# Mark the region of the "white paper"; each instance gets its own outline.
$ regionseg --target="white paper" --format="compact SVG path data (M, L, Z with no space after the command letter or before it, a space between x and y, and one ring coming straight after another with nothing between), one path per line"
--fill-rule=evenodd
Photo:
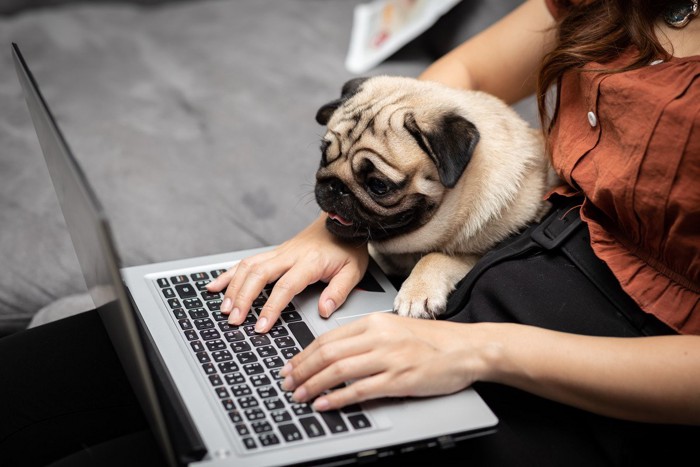
M357 5L354 10L353 24L349 49L345 64L346 68L353 73L364 73L377 65L429 28L443 15L462 0L377 0L370 3Z

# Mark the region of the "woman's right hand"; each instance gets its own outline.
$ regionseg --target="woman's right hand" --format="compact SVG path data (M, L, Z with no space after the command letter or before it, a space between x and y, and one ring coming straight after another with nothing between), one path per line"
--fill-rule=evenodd
M279 317L282 309L288 305L292 298L311 284L320 281L329 283L321 294L318 305L320 315L327 318L344 302L352 289L362 278L367 268L369 256L366 244L348 244L334 237L325 227L327 217L325 213L304 230L291 239L272 250L244 259L207 285L208 291L217 292L227 288L221 307L222 313L229 314L228 322L238 326L246 317L255 299L267 284L277 281L259 316L255 330L262 333L269 331Z

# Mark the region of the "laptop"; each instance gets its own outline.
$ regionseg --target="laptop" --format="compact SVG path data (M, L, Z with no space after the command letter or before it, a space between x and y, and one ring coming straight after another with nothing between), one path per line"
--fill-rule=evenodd
M266 335L253 332L254 320L270 288L265 289L250 311L250 320L239 326L230 326L219 311L222 295L208 293L203 285L239 260L265 249L258 249L122 268L107 216L56 123L17 45L12 44L14 62L46 162L88 289L167 462L171 465L213 466L224 465L249 466L294 465L342 465L373 460L426 447L448 447L461 440L494 432L499 421L473 388L442 397L376 400L329 412L316 412L307 404L296 404L280 386L279 369L318 335L374 312L390 312L396 290L375 263L342 307L328 319L320 318L316 307L321 288L313 285L293 299L274 328Z

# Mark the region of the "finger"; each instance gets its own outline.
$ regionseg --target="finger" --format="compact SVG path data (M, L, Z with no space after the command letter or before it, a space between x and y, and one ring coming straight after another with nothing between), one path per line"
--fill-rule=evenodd
M255 328L256 332L264 333L268 331L279 317L283 309L291 302L294 297L302 291L309 285L316 282L319 273L310 269L309 266L303 263L298 263L293 266L279 278L271 291L267 300L261 309L259 317Z
M280 372L281 376L287 376L296 368L302 366L306 360L316 355L319 348L339 341L344 339L363 334L367 327L362 319L339 327L325 333L318 337L302 351L291 359Z
M249 311L252 304L266 284L276 279L288 266L272 255L261 255L255 257L247 258L238 263L236 272L228 286L221 307L221 313L230 313L229 323L238 325L244 320Z
M349 405L377 398L391 396L387 389L391 386L390 377L385 373L382 373L358 380L347 386L333 391L316 399L312 405L315 410L322 411L336 409Z
M226 271L210 281L206 286L207 290L211 292L219 292L225 288L229 283L231 279L234 275L237 269L238 263L236 263Z
M352 290L362 277L358 269L350 267L344 267L331 279L326 287L321 294L318 305L320 316L327 318L339 307L343 304Z
M352 380L373 376L386 370L386 364L381 358L377 358L375 353L370 348L367 352L337 360L312 376L306 381L294 390L293 397L297 402L306 402L313 399L324 391L331 388L336 387L342 383Z

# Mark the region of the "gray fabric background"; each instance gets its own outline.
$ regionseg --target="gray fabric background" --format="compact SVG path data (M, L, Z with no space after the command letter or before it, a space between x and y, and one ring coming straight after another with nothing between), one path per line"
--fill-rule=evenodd
M155 2L89 2L38 7L41 2L0 1L0 76L0 335L24 327L41 308L52 304L55 316L83 305L70 297L84 292L84 285L11 61L10 42L18 42L71 146L107 210L125 266L276 244L300 230L319 213L312 195L313 177L319 158L318 144L323 130L313 121L317 107L338 96L341 85L352 76L343 67L350 31L355 0L254 0ZM521 2L464 0L431 30L368 74L417 75L429 62ZM535 120L531 101L517 107L529 120Z

